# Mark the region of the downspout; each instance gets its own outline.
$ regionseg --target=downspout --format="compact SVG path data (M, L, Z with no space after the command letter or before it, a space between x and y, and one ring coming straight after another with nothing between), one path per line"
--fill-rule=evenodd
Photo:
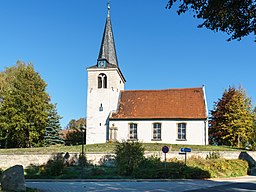
M204 122L204 144L207 145L208 143L207 138L208 140L208 127L207 129L208 121L208 109L206 95L205 89L205 85L202 85L203 95L204 97L205 111L206 120Z

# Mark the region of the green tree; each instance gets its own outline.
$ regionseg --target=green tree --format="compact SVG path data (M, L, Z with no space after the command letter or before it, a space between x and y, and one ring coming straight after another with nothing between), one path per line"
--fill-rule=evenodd
M237 40L241 40L241 38L253 33L256 38L256 4L255 0L178 0L169 0L166 8L171 9L174 3L178 3L178 8L177 12L179 15L188 11L193 11L193 16L199 19L201 19L204 21L197 27L206 27L206 28L217 32L220 31L227 33L230 37L228 41L236 39Z
M211 111L210 128L209 130L210 136L214 141L221 145L229 145L239 147L244 147L251 139L253 135L253 118L251 101L246 95L245 91L241 88L236 89L235 87L229 87L229 89L224 91L223 95L221 99L214 103L214 109Z
M86 119L84 118L80 118L77 120L73 119L69 121L68 125L66 127L67 130L65 136L65 144L68 145L75 145L82 144L82 140L83 134L80 129L82 125L86 126ZM85 135L86 138L86 133L84 133Z
M67 124L66 129L72 130L76 130L80 131L80 127L83 125L87 126L86 125L86 119L84 118L80 118L77 120L73 119L69 121L68 126Z
M64 142L62 138L61 138L59 133L60 133L61 128L60 121L61 117L58 115L56 107L56 104L52 104L49 112L48 119L48 126L46 127L45 134L45 143L47 146L50 145L60 144L64 144Z
M130 176L134 173L133 172L140 164L144 159L144 149L141 143L137 142L129 141L124 141L120 143L118 142L117 141L115 149L116 159L115 157L118 173L121 175Z
M43 145L45 133L45 128L47 127L48 121L49 111L51 107L50 98L46 90L47 85L37 72L34 69L33 64L26 64L21 62L17 62L16 66L11 67L0 73L0 83L1 87L0 92L0 96L2 100L0 107L0 141L2 146L9 147L30 147Z

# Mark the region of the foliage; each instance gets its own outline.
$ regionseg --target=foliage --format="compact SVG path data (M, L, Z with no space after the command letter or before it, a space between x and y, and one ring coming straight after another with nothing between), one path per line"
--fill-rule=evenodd
M208 172L197 167L194 167L186 166L183 162L179 161L173 161L165 163L160 161L160 159L155 157L151 157L144 159L134 171L132 175L136 178L149 179L185 179L183 178L191 179L189 178L198 179L209 178L210 176Z
M36 72L31 64L26 64L21 62L17 62L17 65L6 69L4 72L0 72L0 96L2 101L0 104L0 140L1 146L8 147L25 147L42 146L43 144L45 133L45 129L48 123L48 119L49 111L51 107L50 98L46 90L47 85L37 72Z
M164 162L161 162L159 158L155 157L147 157L149 158L144 158L138 162L138 166L134 167L133 171L131 175L124 175L119 173L118 167L108 167L101 165L99 166L87 164L84 168L84 178L99 178L120 178L155 179L202 179L206 178L227 177L232 177L246 175L248 168L248 162L238 159L234 160L218 159L205 159L196 157L192 157L187 160L187 165L184 164L184 161L180 161L176 159L172 159L166 163L166 167ZM25 169L26 174L25 175L26 178L49 178L62 179L66 178L73 179L81 177L81 166L76 164L67 164L63 163L63 159L59 156L50 161L44 166L31 166Z
M80 118L77 120L73 119L69 121L68 125L65 127L67 131L67 133L64 138L65 140L65 144L68 145L75 145L82 144L82 134L81 129L80 129L82 125L86 126L86 119L84 118ZM85 133L84 133L85 135L87 134Z
M65 138L65 145L81 145L82 143L82 134L83 134L81 131L77 130L68 130L67 135L66 133L64 140Z
M45 143L47 146L51 145L60 144L64 144L64 142L62 138L60 137L59 133L61 129L60 122L61 117L58 115L56 107L56 104L52 105L49 111L48 120L48 126L46 128L45 135L44 140L45 138Z
M248 168L248 164L246 161L238 159L226 160L228 159L210 159L206 160L201 158L196 157L198 158L194 158L188 159L187 164L187 166L192 167L196 167L209 173L211 178L224 177L231 177L247 175L247 171L249 167Z
M140 162L144 159L144 149L141 143L132 141L125 141L118 143L117 141L115 151L116 159L115 157L117 169L119 174L121 175L128 176L132 175L134 170L135 169L139 166Z
M215 31L222 31L231 36L228 41L236 39L241 41L241 38L252 34L256 35L256 5L255 0L234 0L230 1L224 0L180 0L181 1L175 0L169 0L167 6L169 9L173 7L173 4L179 2L178 14L184 13L189 11L193 11L194 17L204 20L202 21L204 22L197 27L205 27L208 29Z
M61 158L55 158L53 159L48 161L45 167L44 173L47 175L53 176L57 176L62 174L65 167L64 160Z
M237 89L234 87L229 87L229 89L224 91L222 98L215 102L214 108L211 112L210 128L209 130L210 136L213 141L211 142L216 142L220 145L229 145L239 147L244 147L251 139L255 131L253 128L253 119L251 101L248 97L246 97L245 91L241 88Z
M68 126L67 124L66 129L73 130L81 131L80 130L80 128L82 125L86 125L86 119L84 118L80 118L77 120L73 119L69 121Z
M220 153L218 152L212 151L214 152L209 152L209 153L206 157L206 159L219 159L220 157Z

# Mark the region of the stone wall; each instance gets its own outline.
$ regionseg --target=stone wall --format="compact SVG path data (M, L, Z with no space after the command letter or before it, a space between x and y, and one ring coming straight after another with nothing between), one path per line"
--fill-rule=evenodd
M60 155L64 156L66 154L17 154L1 155L0 153L0 168L4 170L12 166L17 165L21 165L25 168L32 164L35 165L41 165L45 164L56 155ZM95 164L99 164L104 161L106 161L109 159L113 158L114 154L108 153L86 153L86 157L89 162ZM238 159L241 153L240 151L221 151L220 154L222 158L229 159ZM180 160L184 160L184 155L179 155L179 151L172 151L166 154L166 156L167 160L171 158L176 158ZM194 156L205 158L210 153L208 152L190 152L192 153L187 153L187 158ZM147 152L146 151L145 156L152 156L160 157L163 162L164 160L164 154L161 152ZM76 163L79 156L79 153L69 153L69 161L72 161ZM247 153L256 163L256 152L247 152Z

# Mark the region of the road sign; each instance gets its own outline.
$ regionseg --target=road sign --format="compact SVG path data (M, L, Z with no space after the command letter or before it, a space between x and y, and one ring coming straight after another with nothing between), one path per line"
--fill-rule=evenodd
M167 146L163 146L162 149L163 154L164 153L168 153L169 149L169 147Z
M191 152L191 148L181 148L181 152L186 152L184 153L188 152Z

